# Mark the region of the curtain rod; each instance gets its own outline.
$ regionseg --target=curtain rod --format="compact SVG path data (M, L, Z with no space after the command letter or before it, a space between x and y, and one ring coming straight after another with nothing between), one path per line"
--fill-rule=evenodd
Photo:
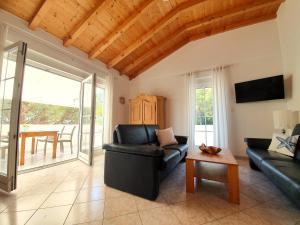
M191 72L190 73L204 72L213 70L215 68L220 68L220 67L224 68L228 68L234 64L227 64L229 65L217 66L213 67L199 70Z

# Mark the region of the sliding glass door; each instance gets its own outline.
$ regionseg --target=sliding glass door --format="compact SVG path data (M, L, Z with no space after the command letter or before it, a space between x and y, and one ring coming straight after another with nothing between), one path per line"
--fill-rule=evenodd
M19 120L21 99L23 81L24 67L25 63L27 46L26 43L19 42L8 47L4 50L2 66L0 85L0 155L0 189L9 192L16 189L18 157Z
M92 165L93 159L93 152L92 152L94 144L95 110L95 76L94 74L82 81L81 94L81 107L80 118L79 141L79 159L88 164L88 165Z

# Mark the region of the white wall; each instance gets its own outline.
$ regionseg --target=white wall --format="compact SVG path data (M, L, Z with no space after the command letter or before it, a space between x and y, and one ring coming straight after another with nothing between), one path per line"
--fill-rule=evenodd
M144 93L164 96L168 99L166 108L167 114L167 126L172 126L177 134L187 134L186 117L186 86L184 76L180 74L214 67L220 65L230 65L230 73L232 100L231 111L232 109L232 123L231 148L235 155L245 156L245 145L243 142L244 137L271 137L273 131L272 112L275 109L279 109L286 108L286 100L279 100L257 103L235 104L234 97L233 83L280 74L283 72L277 26L276 20L270 21L234 30L196 41L189 44L180 49L135 79L130 82L130 97L132 98L140 93Z
M280 40L283 62L284 70L285 74L288 74L292 76L292 98L288 102L288 108L295 110L300 110L300 18L299 14L300 10L300 0L288 0L283 3L279 9L278 14L278 18L277 20Z

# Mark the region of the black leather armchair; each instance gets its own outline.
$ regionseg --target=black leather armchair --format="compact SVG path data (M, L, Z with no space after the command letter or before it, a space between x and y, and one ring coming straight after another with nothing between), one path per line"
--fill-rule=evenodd
M248 146L246 151L249 157L250 168L262 171L278 188L300 208L300 138L298 141L294 157L291 157L267 150L271 142L271 139L246 138L245 141ZM293 131L293 135L300 135L300 124L298 124Z
M174 169L179 162L184 160L186 156L188 148L187 141L187 137L181 136L176 136L179 145L170 145L163 148L160 147L154 130L159 128L155 125L118 125L115 130L113 137L114 137L113 144L105 144L102 148L106 150L105 159L105 165L104 178L105 184L111 187L140 196L151 200L155 200L159 193L159 183L164 178Z

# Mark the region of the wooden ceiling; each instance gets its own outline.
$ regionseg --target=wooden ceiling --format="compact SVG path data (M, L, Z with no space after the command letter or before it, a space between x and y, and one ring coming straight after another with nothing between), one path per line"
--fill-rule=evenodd
M0 8L5 10L29 22L29 28L33 29L40 28L62 39L65 47L74 46L87 53L91 59L97 59L107 64L108 68L114 68L132 79L146 70L190 41L197 40L208 36L244 26L250 25L275 18L278 9L283 0L0 0Z

